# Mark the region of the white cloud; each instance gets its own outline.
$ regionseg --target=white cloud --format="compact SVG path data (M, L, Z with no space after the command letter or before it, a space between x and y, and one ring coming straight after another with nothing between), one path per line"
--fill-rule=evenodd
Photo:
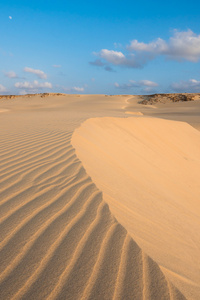
M27 91L25 90L20 90L19 93L19 95L26 95L27 93Z
M112 65L125 67L132 68L139 68L143 67L146 63L158 56L162 56L168 59L179 61L188 60L186 61L196 62L200 60L200 35L195 34L192 30L182 31L174 30L173 34L168 41L163 40L162 38L158 38L148 43L140 42L136 39L131 41L131 42L126 48L123 52L113 50L103 49L99 52L94 52L94 54L100 58L90 64L100 66L107 66Z
M187 81L182 81L174 83L171 84L171 87L174 91L179 92L190 92L188 93L193 92L200 92L200 81L199 81L195 79L191 79Z
M152 87L156 87L159 85L157 83L152 81L146 80L142 80L138 81L138 82L140 86Z
M61 65L53 65L54 68L61 68Z
M84 92L85 90L85 88L84 87L80 87L74 86L75 87L65 88L67 87L62 87L63 90L67 92Z
M47 77L47 76L42 70L29 68L30 67L25 67L24 70L26 72L34 74L41 79L46 79Z
M11 78L18 78L17 74L13 71L8 71L10 72L6 72L5 75L6 77Z
M153 42L146 44L142 42L138 42L137 40L133 40L129 46L126 48L130 51L138 51L153 52L155 54L162 53L166 51L168 47L165 41L159 38Z
M106 63L100 61L101 60L96 60L94 63L92 63L90 64L97 65L95 62L99 62L99 61L102 63L102 66L106 66L108 67L104 69L107 70L112 67L107 65L107 63L118 66L134 68L141 68L144 63L145 65L146 59L145 57L145 59L142 57L134 55L136 54L130 53L126 55L121 52L112 50L104 49L103 49L98 53L93 53L98 56L106 62Z
M79 92L84 92L84 88L82 87L74 87L70 90L73 90Z
M200 35L197 35L190 30L186 31L188 32L180 32L176 31L174 37L170 38L169 47L169 56L172 56L170 57L176 59L182 58L190 61L197 62L200 58Z
M122 44L120 43L116 43L115 41L114 46L116 48L122 48Z
M163 55L170 59L175 60L186 60L196 62L200 59L200 35L195 34L192 30L184 31L179 31L175 30L174 35L170 38L168 42L167 42L160 38L157 38L156 40L149 43L138 42L137 40L133 40L127 48L130 51L143 52L147 52L152 54L155 56L159 55Z
M125 59L126 59L124 54L122 52L114 51L115 50L102 49L99 53L98 55L102 58L106 60L106 61L115 65L119 65L124 63Z
M121 84L117 83L114 84L116 88L122 89L126 89L137 88L145 87L145 91L149 90L150 91L153 87L157 87L158 85L158 83L152 81L146 80L135 81L133 80L129 80L129 82L125 84Z
M0 92L6 92L6 88L1 84L0 85Z
M26 81L24 82L19 82L15 83L15 87L21 89L34 90L41 89L45 88L52 89L52 84L48 82L39 83L36 79L35 81L31 82Z

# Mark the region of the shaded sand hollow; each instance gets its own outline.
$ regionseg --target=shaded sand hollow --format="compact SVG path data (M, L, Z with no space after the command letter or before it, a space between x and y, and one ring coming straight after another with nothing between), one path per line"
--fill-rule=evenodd
M199 206L198 202L199 184L199 131L184 123L166 121L144 116L153 109L137 104L137 98L131 96L77 95L52 95L42 98L37 95L32 97L20 97L9 99L0 99L0 266L0 299L151 299L199 299L199 267L197 253L199 249ZM126 111L131 111L133 115L127 115Z

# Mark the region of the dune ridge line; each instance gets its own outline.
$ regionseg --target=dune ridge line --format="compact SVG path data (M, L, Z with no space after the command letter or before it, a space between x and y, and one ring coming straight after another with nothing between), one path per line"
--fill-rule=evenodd
M85 121L73 134L72 143L87 172L98 187L103 193L103 198L108 204L111 211L120 223L147 254L156 261L167 278L189 299L195 299L200 293L200 287L199 268L196 263L199 255L198 251L199 245L198 233L200 229L200 207L199 203L200 187L200 132L184 122L142 117L120 118L92 118Z
M120 211L128 207L115 197L119 191L120 185L116 188L114 197L108 197L103 190L98 188L90 173L85 168L72 143L74 131L89 118L116 117L127 118L126 110L135 112L148 113L149 108L144 105L137 104L138 97L129 95L118 96L88 95L43 94L33 95L0 97L0 109L8 109L7 113L2 113L0 119L0 263L0 299L68 299L73 300L84 299L186 299L172 279L158 262L149 255L122 222L118 220L117 214L112 210L110 202L117 204ZM110 124L105 121L105 131L116 128L115 123ZM193 285L194 281L179 275L185 282ZM156 220L152 221L145 216L147 225L155 224ZM132 218L137 221L137 212L132 210ZM149 227L147 243L152 234ZM133 136L123 142L126 147L128 142ZM191 242L194 246L197 240L191 238ZM94 163L101 163L101 156ZM121 109L125 104L132 107ZM197 221L194 217L191 226ZM170 270L172 274L177 274L174 270ZM101 133L104 142L104 132ZM121 124L117 130L121 131ZM124 182L128 181L125 175ZM99 145L96 152L99 153Z

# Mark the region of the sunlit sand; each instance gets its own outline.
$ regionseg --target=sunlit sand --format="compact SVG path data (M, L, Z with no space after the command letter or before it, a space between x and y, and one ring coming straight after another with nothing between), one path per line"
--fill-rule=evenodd
M200 100L196 99L190 102L139 104L141 97L128 95L124 96L48 94L50 95L21 96L0 99L0 268L0 299L123 299L200 299L199 237L200 225Z

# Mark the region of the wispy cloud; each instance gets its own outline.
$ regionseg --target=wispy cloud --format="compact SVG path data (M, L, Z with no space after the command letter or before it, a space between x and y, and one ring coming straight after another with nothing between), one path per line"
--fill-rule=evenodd
M91 64L91 65L100 67L105 66L105 62L104 64L100 59L96 59L95 61L92 61L88 63Z
M30 67L25 67L24 70L26 72L34 74L39 78L42 79L46 79L47 77L47 76L42 70L29 68Z
M105 70L109 72L115 72L113 68L107 63L104 62L103 63L101 59L97 59L94 61L89 62L89 64L95 66L99 67L103 67L104 69Z
M67 92L84 92L85 90L85 88L83 87L74 86L74 87L67 88L63 87L63 90Z
M106 60L106 61L115 65L119 65L123 64L126 59L125 55L121 52L112 50L104 49L102 49L97 55L102 58Z
M107 72L109 67L113 72L112 66L119 66L129 68L142 68L144 64L146 64L151 58L152 60L152 55L148 54L144 56L139 54L135 55L134 53L129 53L125 54L120 51L110 50L106 49L102 49L99 53L94 53L95 55L100 57L100 59L96 59L94 62L90 62L91 65L102 67L102 65Z
M61 68L61 65L53 65L54 68Z
M18 78L17 74L13 71L8 71L10 72L6 72L5 75L6 77L11 78Z
M72 90L79 92L84 92L85 89L82 87L73 87Z
M137 57L136 57L134 53L124 54L120 51L111 50L105 49L103 49L98 53L95 54L99 56L99 57L103 59L107 62L111 64L116 66L120 66L134 68L140 68L145 62Z
M104 69L109 72L117 72L110 66L105 66Z
M146 80L135 81L133 80L129 80L129 82L124 84L114 83L116 84L114 84L116 88L121 89L125 89L138 88L145 87L150 88L157 87L158 85L158 83L152 81Z
M0 85L0 92L6 92L6 87L4 87L1 83Z
M138 81L138 83L140 86L153 87L157 87L158 85L158 83L152 81L146 80L142 80Z
M44 89L52 89L52 84L48 82L39 83L36 79L35 81L31 82L27 81L23 82L16 82L14 86L19 89L21 89L25 90L25 94L27 90L29 92L34 92L36 93L41 90Z
M131 44L126 48L130 51L134 51L149 52L155 54L163 54L167 52L168 46L166 42L160 38L157 38L155 41L148 43L139 42L136 40L131 41Z
M200 81L199 81L195 79L191 79L187 81L185 81L175 82L171 84L171 88L176 92L200 92Z

